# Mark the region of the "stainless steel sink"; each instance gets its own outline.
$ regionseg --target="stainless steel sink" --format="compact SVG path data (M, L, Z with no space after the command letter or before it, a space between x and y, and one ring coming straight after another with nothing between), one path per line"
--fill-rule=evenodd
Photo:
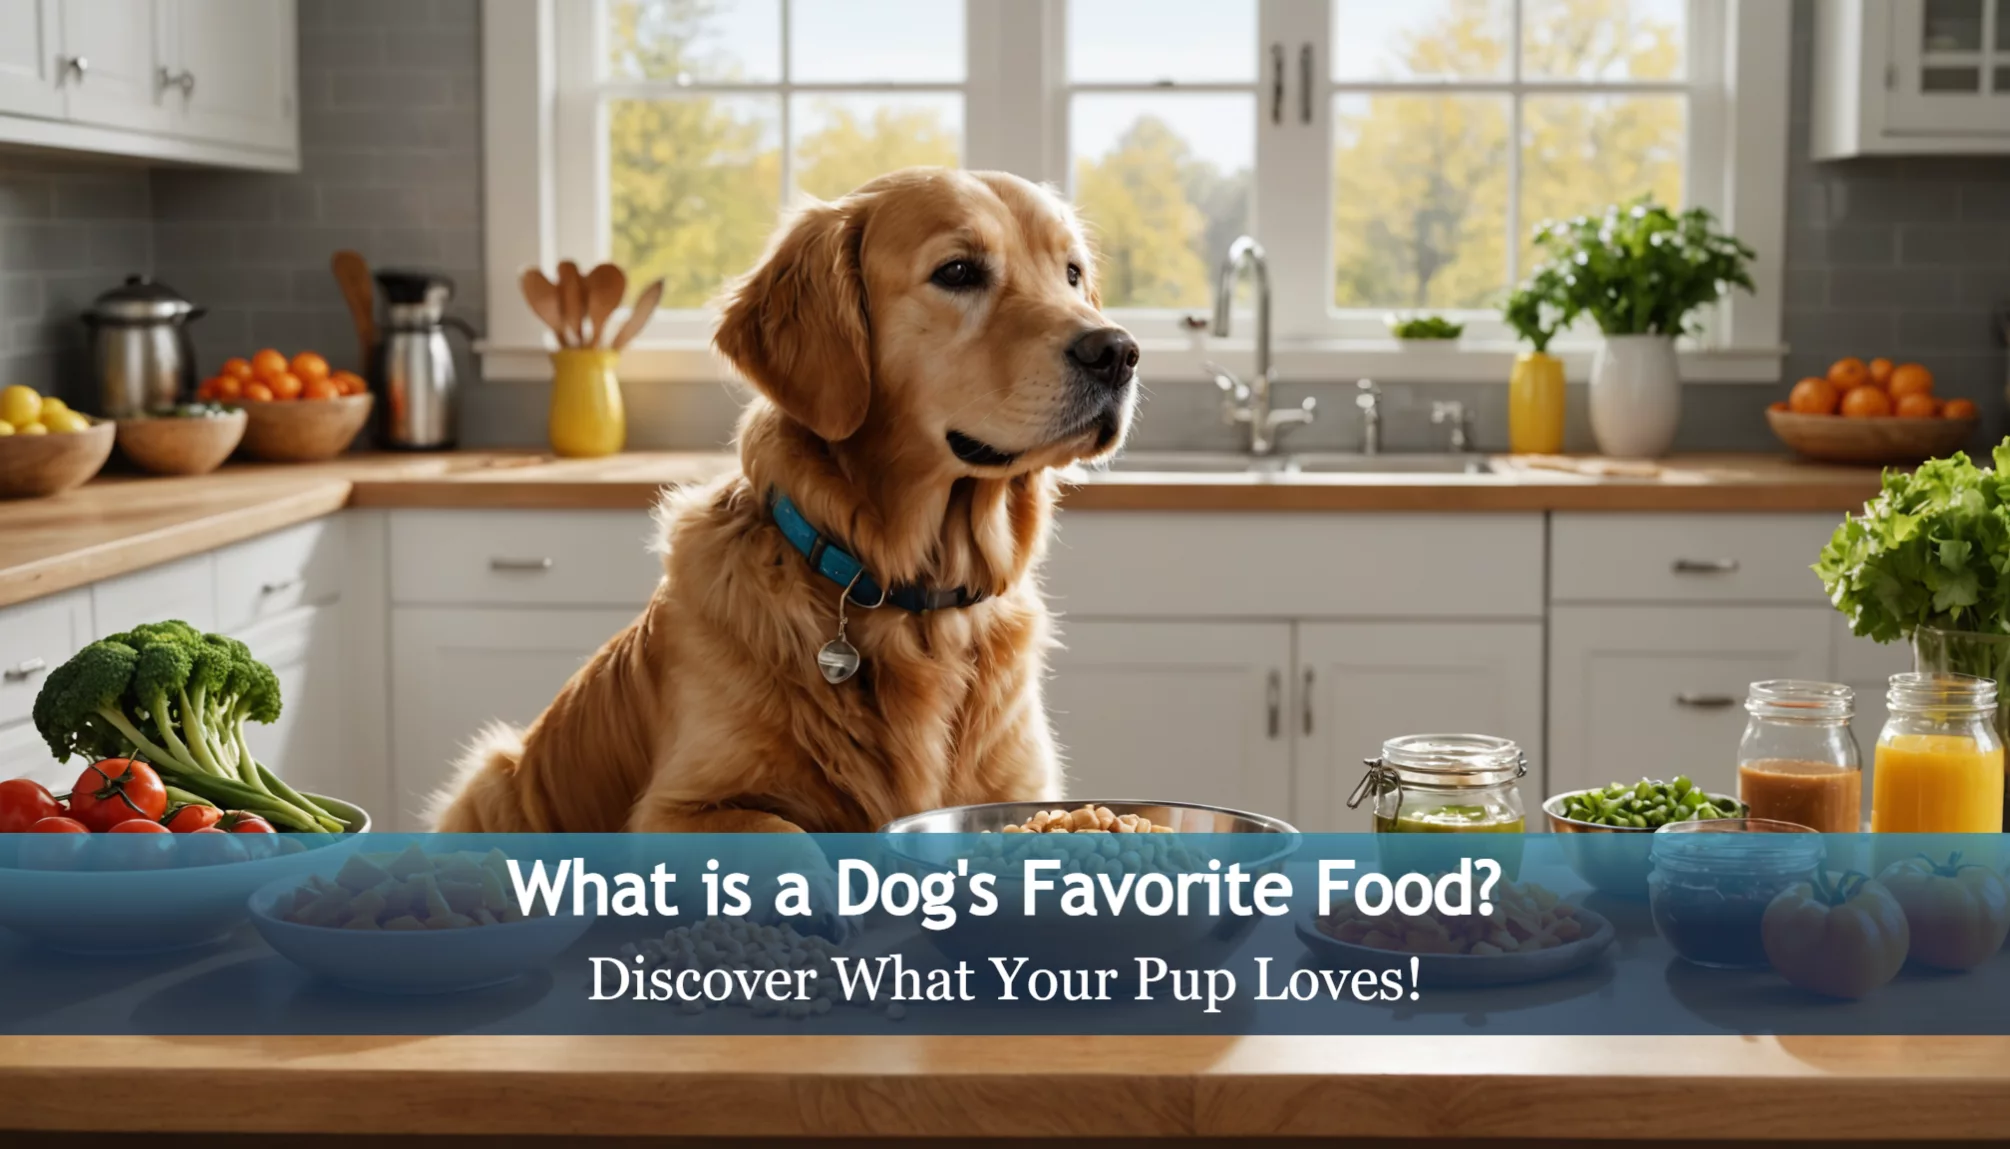
M1107 470L1117 473L1214 474L1288 474L1292 473L1399 474L1490 474L1487 456L1471 454L1397 453L1370 455L1355 453L1307 453L1261 457L1229 452L1147 452L1127 452L1109 463Z

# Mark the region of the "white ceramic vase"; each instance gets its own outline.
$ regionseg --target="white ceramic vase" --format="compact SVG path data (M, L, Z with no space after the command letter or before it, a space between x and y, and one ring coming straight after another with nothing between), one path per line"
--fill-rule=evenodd
M1675 438L1680 415L1680 384L1673 338L1660 335L1606 335L1595 355L1590 383L1589 410L1594 438L1603 454L1624 457L1656 457L1667 453Z

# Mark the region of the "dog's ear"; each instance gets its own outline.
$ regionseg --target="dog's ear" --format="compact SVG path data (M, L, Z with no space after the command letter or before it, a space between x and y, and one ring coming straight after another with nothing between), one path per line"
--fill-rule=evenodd
M871 396L871 348L860 254L865 212L857 196L840 202L807 206L781 233L760 265L730 289L713 345L777 407L827 441L840 441L854 434L865 419Z

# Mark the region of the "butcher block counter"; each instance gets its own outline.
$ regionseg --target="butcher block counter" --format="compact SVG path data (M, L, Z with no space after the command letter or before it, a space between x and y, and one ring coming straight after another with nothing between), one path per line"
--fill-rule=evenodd
M371 1135L476 1135L485 1146L501 1135L712 1137L900 1138L1061 1137L1137 1138L1195 1136L1231 1143L1280 1136L1415 1139L1565 1138L1614 1141L1983 1140L2010 1137L2010 1037L1647 1037L1269 1038L921 1037L449 1037L0 1038L0 1129Z
M60 497L0 503L0 607L230 544L348 507L532 509L642 509L651 504L661 487L709 480L735 465L728 454L641 452L594 460L564 460L526 452L460 452L428 455L361 454L322 464L270 465L232 464L210 475L185 479L110 473ZM1203 474L1121 471L1085 477L1067 488L1063 503L1069 510L1426 512L1433 511L1851 511L1879 489L1876 469L1810 465L1775 456L1682 456L1638 474L1633 467L1551 460L1531 467L1512 460L1497 464L1502 474Z

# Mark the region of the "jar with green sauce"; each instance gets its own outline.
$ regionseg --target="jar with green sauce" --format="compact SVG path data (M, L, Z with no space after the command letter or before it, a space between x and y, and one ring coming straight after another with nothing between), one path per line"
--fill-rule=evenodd
M1526 820L1517 782L1527 773L1527 758L1513 740L1478 734L1419 734L1388 739L1379 757L1366 760L1367 772L1348 800L1350 808L1372 799L1373 828L1382 836L1380 851L1383 870L1431 872L1455 869L1463 857L1492 857L1499 861L1510 881L1519 873ZM1421 835L1473 833L1507 835L1480 849L1472 843L1424 839Z

